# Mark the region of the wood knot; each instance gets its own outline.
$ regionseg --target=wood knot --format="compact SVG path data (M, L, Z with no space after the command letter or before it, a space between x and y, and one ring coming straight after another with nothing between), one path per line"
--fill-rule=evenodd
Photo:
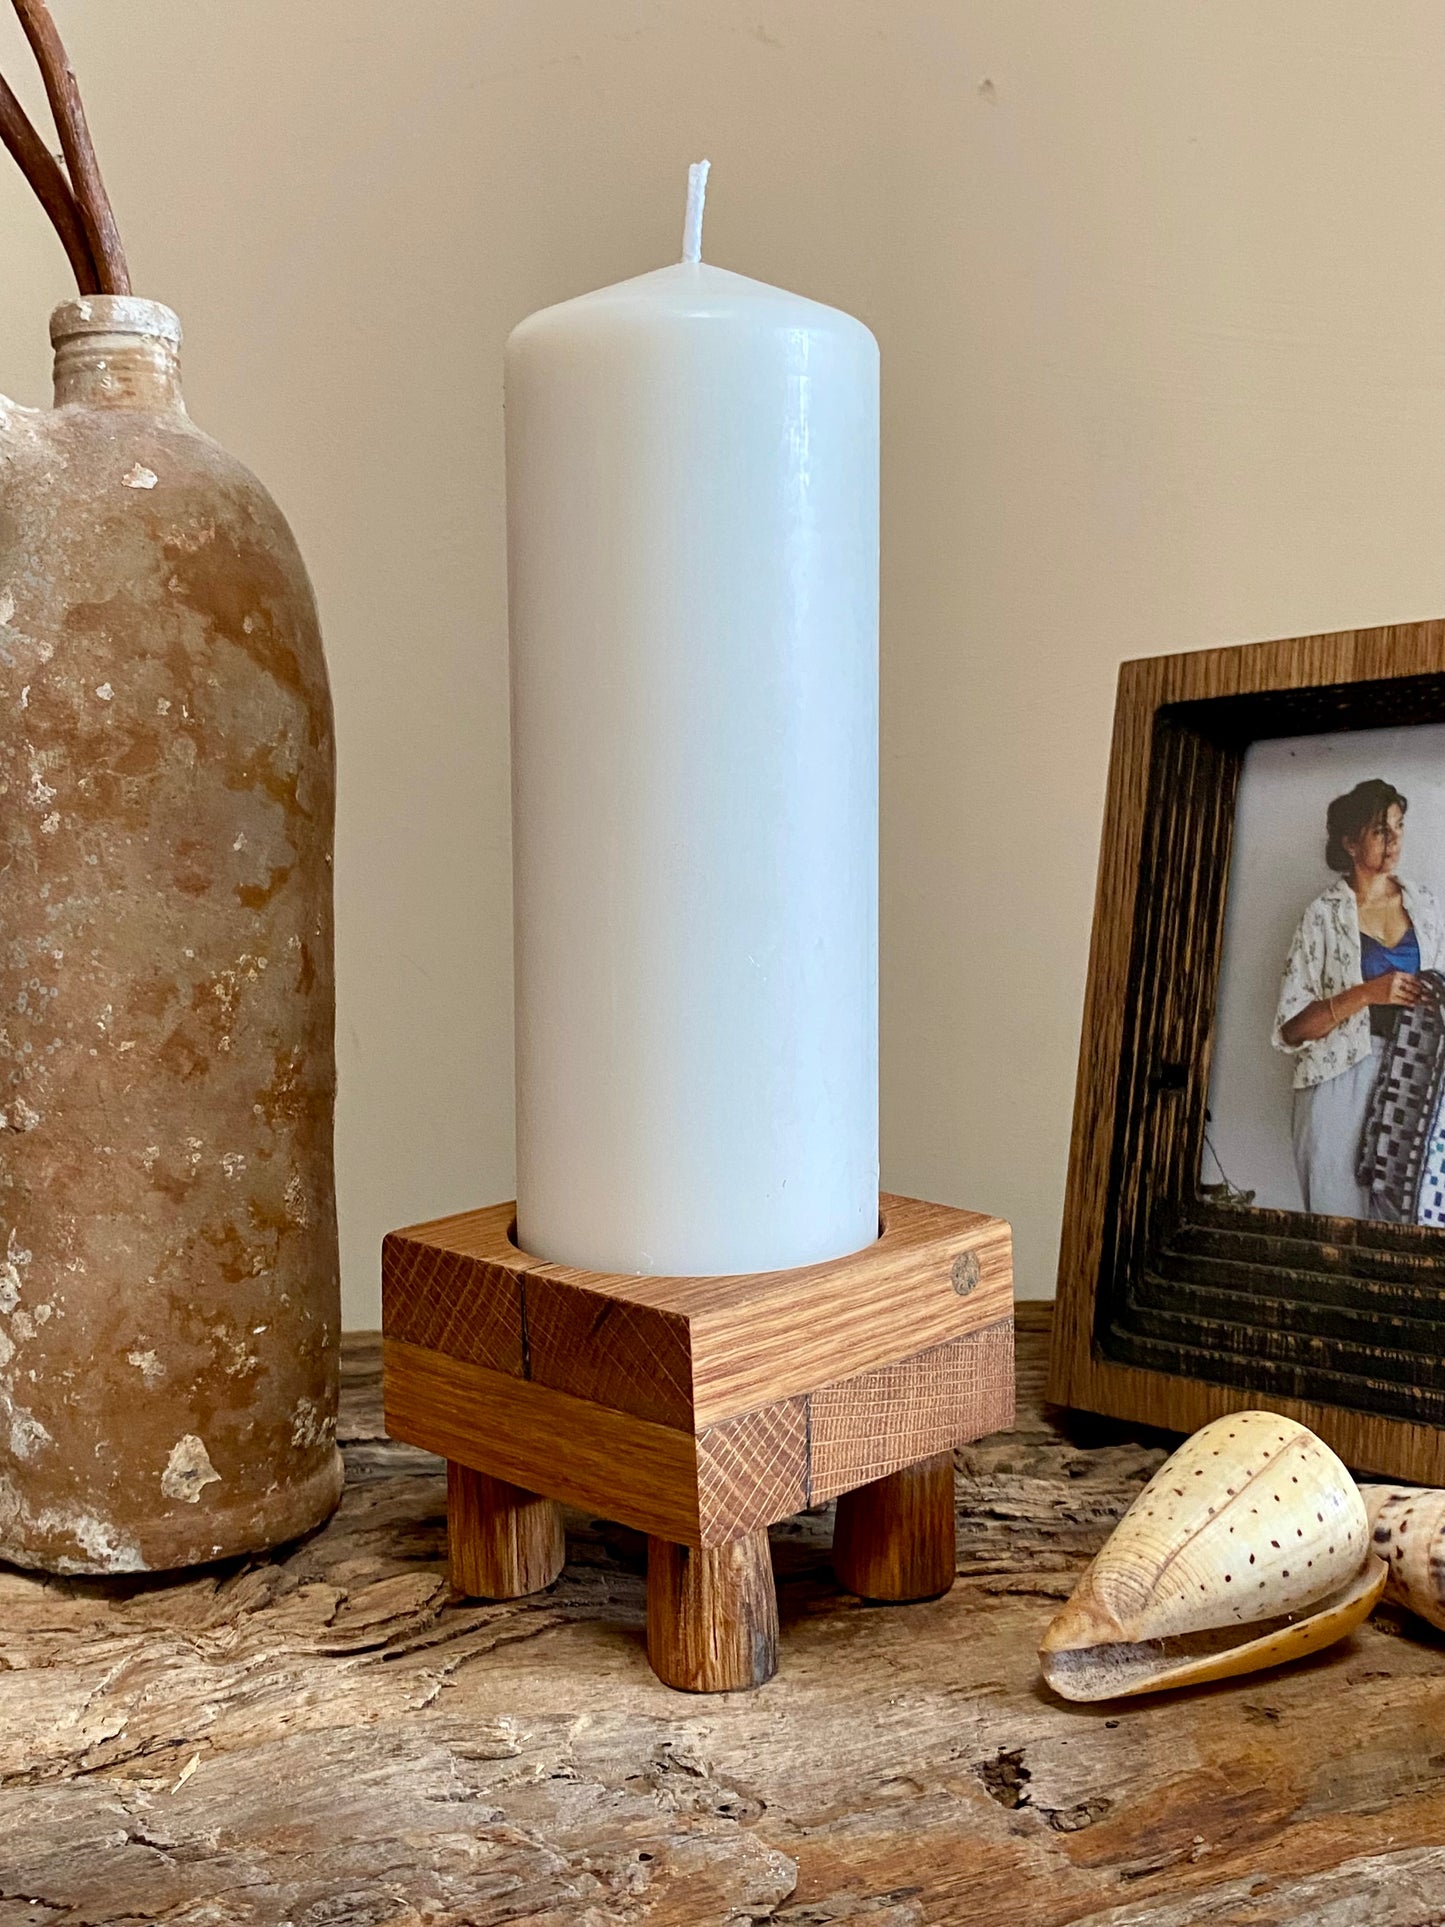
M951 1272L951 1282L954 1292L961 1297L971 1294L980 1282L980 1266L976 1254L970 1250L959 1254L954 1261Z

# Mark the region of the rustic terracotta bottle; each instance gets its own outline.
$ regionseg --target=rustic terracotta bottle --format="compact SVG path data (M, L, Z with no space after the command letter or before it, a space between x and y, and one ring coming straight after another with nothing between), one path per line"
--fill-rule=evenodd
M186 418L178 370L179 323L169 309L137 297L87 295L54 314L55 410L34 412L0 400L0 1558L65 1573L171 1568L276 1543L317 1524L337 1502L342 1474L335 1439L339 1305L333 1174L332 712L312 594L291 533L261 484Z

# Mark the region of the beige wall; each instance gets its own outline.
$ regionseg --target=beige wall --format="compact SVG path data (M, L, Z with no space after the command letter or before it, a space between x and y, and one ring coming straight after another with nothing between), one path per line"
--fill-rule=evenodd
M673 258L687 161L710 154L709 256L854 311L874 328L884 352L884 1182L1007 1214L1017 1226L1020 1291L1052 1290L1115 664L1123 656L1441 612L1445 601L1445 13L1436 1L955 0L59 0L142 291L181 310L192 413L264 476L291 517L313 570L328 638L343 760L339 840L340 1182L348 1318L376 1321L378 1237L387 1226L506 1195L511 1184L509 903L499 356L506 331L530 309ZM0 388L37 401L46 391L45 314L66 289L62 258L7 172L0 184ZM23 71L7 21L0 63Z

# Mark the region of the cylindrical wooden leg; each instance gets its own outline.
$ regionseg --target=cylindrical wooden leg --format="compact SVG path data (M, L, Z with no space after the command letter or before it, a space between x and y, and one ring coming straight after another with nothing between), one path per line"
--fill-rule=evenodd
M470 1596L489 1599L515 1598L544 1589L558 1577L566 1558L562 1509L556 1502L449 1460L447 1501L450 1581L456 1590Z
M776 1598L767 1531L761 1531L711 1548L695 1549L652 1537L648 1548L647 1649L652 1668L667 1685L686 1691L713 1692L751 1688L764 1683L776 1669L778 1627Z
M837 1505L832 1561L838 1580L846 1589L868 1599L899 1602L937 1597L951 1589L955 1573L954 1483L952 1453L943 1453L841 1496Z

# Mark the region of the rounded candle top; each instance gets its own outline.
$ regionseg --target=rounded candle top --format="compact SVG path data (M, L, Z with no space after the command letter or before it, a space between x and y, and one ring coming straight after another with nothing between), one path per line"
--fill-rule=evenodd
M704 160L690 167L682 261L564 301L528 316L513 329L508 341L509 352L544 336L563 336L578 328L589 332L599 326L642 326L675 321L728 321L770 331L854 339L877 349L876 341L863 323L843 311L701 261L701 237L703 207L709 163Z

